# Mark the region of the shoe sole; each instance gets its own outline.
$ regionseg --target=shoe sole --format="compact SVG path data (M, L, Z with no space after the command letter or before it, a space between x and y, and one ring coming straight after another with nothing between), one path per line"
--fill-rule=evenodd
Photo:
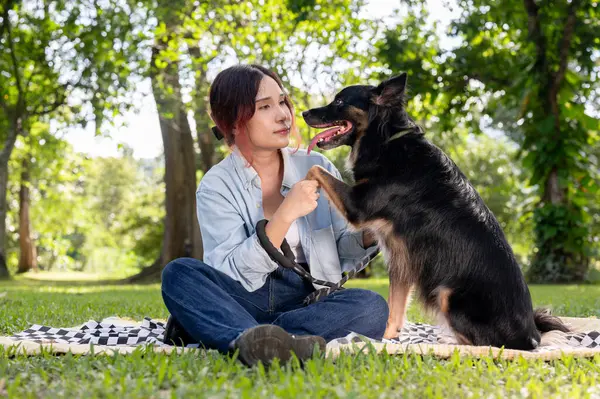
M306 360L312 357L316 348L313 347L318 346L317 353L324 353L326 349L326 343L325 339L319 336L292 336L292 350L301 361Z
M235 345L239 350L239 359L245 364L249 366L255 366L259 361L266 365L271 364L275 358L279 359L281 363L287 363L292 357L293 352L300 361L306 360L312 356L314 349L314 344L318 345L320 351L325 349L325 340L321 337L311 337L297 338L293 337L282 328L274 325L262 325L252 328L241 335ZM313 345L308 341L316 341Z

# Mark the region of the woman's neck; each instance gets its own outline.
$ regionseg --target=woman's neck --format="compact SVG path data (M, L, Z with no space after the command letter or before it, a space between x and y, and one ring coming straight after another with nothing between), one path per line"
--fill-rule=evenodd
M274 151L267 151L253 152L252 157L253 162L252 165L263 182L273 182L275 179L280 185L283 177L283 159L278 149Z

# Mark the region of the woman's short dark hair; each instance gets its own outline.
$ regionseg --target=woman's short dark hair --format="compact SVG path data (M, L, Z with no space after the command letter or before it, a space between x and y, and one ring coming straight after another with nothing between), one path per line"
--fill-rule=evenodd
M267 76L275 80L281 89L285 92L282 82L276 73L260 65L251 64L249 65L238 65L230 67L220 72L214 80L210 88L209 97L211 116L214 122L229 146L236 144L245 156L249 156L248 152L249 140L245 126L255 113L255 100L259 90L262 79ZM290 111L292 119L291 124L291 132L298 145L300 141L295 122L294 107L287 94L284 100ZM240 128L238 134L234 136L233 131L236 127ZM251 159L246 159L251 163Z

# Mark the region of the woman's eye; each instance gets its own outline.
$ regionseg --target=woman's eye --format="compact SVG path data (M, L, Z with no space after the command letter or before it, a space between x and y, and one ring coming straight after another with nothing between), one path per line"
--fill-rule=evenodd
M283 106L284 105L286 104L285 101L286 100L281 100L279 104Z
M271 106L267 104L259 107L260 110L267 109Z

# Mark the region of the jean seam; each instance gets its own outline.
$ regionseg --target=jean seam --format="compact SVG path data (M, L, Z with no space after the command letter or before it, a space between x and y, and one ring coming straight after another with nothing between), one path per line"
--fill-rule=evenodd
M233 294L228 293L229 296L235 299L237 303L243 306L239 301L240 300L253 306L257 309L262 312L266 312L270 311L268 309L266 310L261 307L255 303L241 296Z
M268 312L271 316L274 312L275 305L274 302L274 279L270 277L269 278L269 301Z

